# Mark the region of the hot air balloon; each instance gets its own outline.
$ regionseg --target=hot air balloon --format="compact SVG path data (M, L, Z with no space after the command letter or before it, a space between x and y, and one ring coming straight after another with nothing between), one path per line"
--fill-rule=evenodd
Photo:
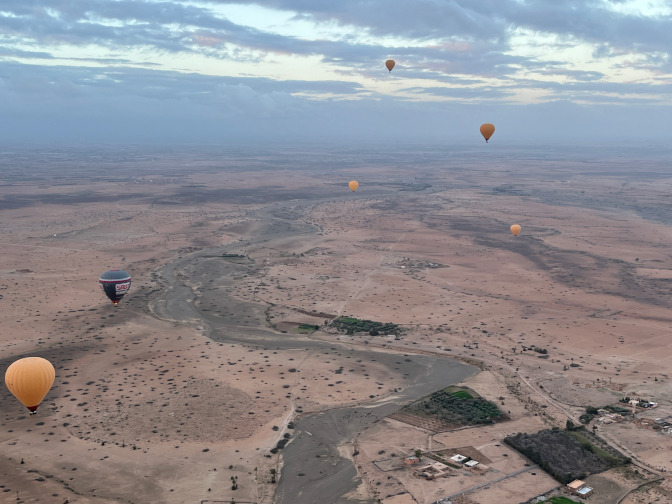
M101 288L116 307L121 298L127 293L131 285L131 278L128 273L122 270L109 270L102 274L99 279L99 283Z
M390 59L385 62L385 65L389 71L391 74L391 72L395 65L395 61Z
M481 133L485 139L487 144L488 141L494 133L495 131L495 126L490 123L486 123L481 125L480 130Z
M516 224L515 224L510 227L511 232L515 235L513 236L517 236L521 230L521 226Z
M38 357L27 357L16 361L10 365L5 374L5 384L12 394L25 406L30 410L31 415L35 414L38 407L53 385L55 377L55 370L52 364L48 360Z
M348 184L350 189L354 192L356 191L359 185L357 181L352 181Z

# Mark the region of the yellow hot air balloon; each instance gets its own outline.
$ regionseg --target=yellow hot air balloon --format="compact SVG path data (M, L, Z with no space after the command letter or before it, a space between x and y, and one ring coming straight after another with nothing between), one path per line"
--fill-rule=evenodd
M38 357L28 357L16 361L10 365L5 374L5 384L12 394L25 406L31 411L31 415L35 414L38 406L52 387L55 377L55 370L52 364L48 360Z
M513 236L517 236L521 230L521 226L516 224L515 224L510 227L511 232L515 235Z
M391 74L391 72L395 65L395 61L390 59L385 62L385 65L389 71Z
M480 130L481 133L485 139L487 144L488 141L494 133L495 131L495 126L490 123L486 123L481 125Z
M357 181L352 181L348 184L350 189L354 192L356 191L359 185Z

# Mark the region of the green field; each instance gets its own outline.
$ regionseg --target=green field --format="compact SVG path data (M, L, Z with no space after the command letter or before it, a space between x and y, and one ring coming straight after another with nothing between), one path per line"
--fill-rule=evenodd
M471 399L480 397L476 392L466 387L460 386L450 386L443 389L443 392L451 394L456 397L462 399Z
M301 324L296 329L295 327L294 332L302 334L308 334L312 333L318 329L320 329L318 325L305 324Z
M553 504L576 504L576 501L574 501L565 497L555 497L552 498L547 501Z

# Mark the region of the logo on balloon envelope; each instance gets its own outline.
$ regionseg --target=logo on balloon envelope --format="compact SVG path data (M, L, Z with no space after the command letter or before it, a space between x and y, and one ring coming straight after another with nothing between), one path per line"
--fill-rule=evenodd
M127 283L120 283L115 285L115 289L117 294L125 294L128 290L130 287L130 282L125 282Z

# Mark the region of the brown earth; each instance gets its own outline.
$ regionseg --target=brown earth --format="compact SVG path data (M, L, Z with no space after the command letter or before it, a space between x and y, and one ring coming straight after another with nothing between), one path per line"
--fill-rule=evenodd
M214 342L202 324L158 320L148 306L167 289L158 269L173 260L226 244L238 246L251 270L231 289L231 298L259 305L257 324L323 323L335 314L399 324L408 329L400 339L315 333L311 338L404 355L424 353L481 361L487 371L467 380L467 385L511 414L511 422L437 435L386 419L360 437L362 474L370 486L351 495L361 503L380 480L372 463L379 450L431 449L431 442L450 448L473 446L504 472L523 467L526 461L500 444L507 434L563 425L588 405L604 406L625 395L656 400L661 407L638 415L650 419L672 415L670 322L672 263L667 167L655 159L564 157L513 153L495 163L432 155L405 168L396 161L416 158L401 151L393 161L356 161L356 169L336 161L349 153L321 153L331 168L315 169L313 158L297 151L293 168L279 170L265 154L244 159L194 150L147 154L130 148L129 152L73 152L65 158L45 151L3 160L0 193L0 361L2 369L22 355L43 355L57 367L57 382L34 418L5 391L1 392L0 447L0 493L29 502L195 502L201 499L271 502L273 491L268 470L282 463L265 457L298 413L365 402L405 385L403 375L371 362L364 371L343 356ZM665 476L672 470L672 437L628 422L599 427L599 432L644 466ZM516 503L555 484L538 470L535 477L528 472L467 495L476 502ZM454 488L468 488L476 477L459 473L436 484L397 476L387 492L410 491L417 501L429 502ZM134 278L130 293L115 310L95 285L99 273L113 267L125 268ZM184 278L200 310L209 279ZM624 502L645 502L640 496L668 498L664 485L636 492ZM412 176L432 187L420 192L409 190L403 179ZM347 375L338 393L329 370L342 366ZM352 196L344 185L356 174L361 188ZM515 239L507 230L514 221L523 227ZM261 235L269 237L264 246L245 244ZM407 502L407 495L385 496L386 502ZM295 223L315 231L298 233L288 229ZM548 349L548 360L524 346ZM247 326L241 311L235 330ZM231 491L231 477L238 477L239 490Z

